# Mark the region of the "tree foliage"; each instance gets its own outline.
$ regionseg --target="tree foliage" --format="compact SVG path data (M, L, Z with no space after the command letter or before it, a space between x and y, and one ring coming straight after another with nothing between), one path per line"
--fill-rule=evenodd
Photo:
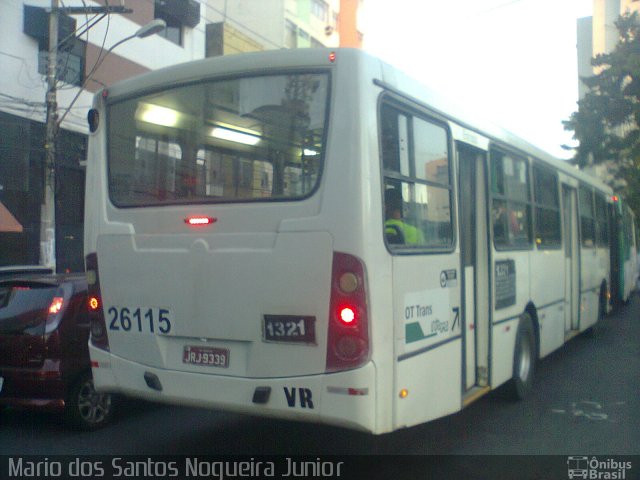
M564 124L565 129L574 132L574 139L579 141L574 160L580 168L593 164L607 163L609 169L615 178L612 186L622 186L623 193L636 213L640 216L640 119L640 23L637 13L621 15L616 23L619 35L619 41L610 53L600 54L591 60L597 72L594 76L581 78L588 88L588 92L583 99L578 102L578 108Z

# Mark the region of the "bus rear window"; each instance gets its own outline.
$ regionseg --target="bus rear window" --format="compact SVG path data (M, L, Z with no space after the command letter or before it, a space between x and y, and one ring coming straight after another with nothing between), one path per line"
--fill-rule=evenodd
M249 77L187 85L115 103L109 109L108 171L110 199L118 207L132 207L187 203L230 202L304 198L314 191L321 174L327 113L329 83L327 74L314 73Z

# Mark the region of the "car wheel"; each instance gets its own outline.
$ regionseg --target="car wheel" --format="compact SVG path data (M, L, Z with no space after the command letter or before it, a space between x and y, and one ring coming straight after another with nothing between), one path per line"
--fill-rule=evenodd
M114 406L114 395L107 393L100 393L95 390L91 373L86 371L79 378L70 389L65 408L65 413L68 421L74 426L82 430L95 430L106 426L111 420L113 416Z
M527 397L531 392L533 388L533 382L537 357L536 343L533 323L529 314L525 313L520 319L516 336L513 361L513 374L509 384L509 396L515 400L521 400Z

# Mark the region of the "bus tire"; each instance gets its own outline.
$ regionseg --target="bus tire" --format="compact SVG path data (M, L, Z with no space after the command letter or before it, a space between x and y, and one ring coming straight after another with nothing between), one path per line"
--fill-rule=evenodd
M536 340L533 323L529 314L525 312L521 317L519 321L514 350L512 378L508 385L509 393L509 397L514 400L521 400L527 397L531 392L533 388L533 383L537 358Z
M598 308L598 312L596 322L591 326L584 331L585 337L595 337L597 328L601 325L607 313L606 307L607 303L607 295L606 284L603 283L600 290Z

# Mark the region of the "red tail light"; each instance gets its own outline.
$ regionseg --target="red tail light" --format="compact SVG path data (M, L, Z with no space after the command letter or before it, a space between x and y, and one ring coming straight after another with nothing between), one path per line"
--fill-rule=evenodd
M51 304L49 308L49 314L53 315L59 313L62 309L64 302L64 298L62 297L57 296L55 297L54 297Z
M54 295L48 309L46 322L45 325L45 333L49 334L55 331L58 327L67 309L70 308L70 304L73 293L73 288L71 284L65 282L60 285Z
M192 226L203 226L210 225L216 222L217 220L216 218L205 216L191 216L184 219L185 223Z
M354 325L357 319L356 317L355 308L349 306L345 306L339 309L339 318L343 324L348 325Z
M86 266L88 289L87 305L90 322L90 340L92 345L103 350L109 350L109 345L106 327L106 323L102 306L98 268L97 253L90 253L86 258Z
M363 365L369 358L369 338L368 315L366 297L366 279L363 263L356 257L342 253L334 252L332 272L332 285L331 292L326 365L326 371L333 371L356 368Z

